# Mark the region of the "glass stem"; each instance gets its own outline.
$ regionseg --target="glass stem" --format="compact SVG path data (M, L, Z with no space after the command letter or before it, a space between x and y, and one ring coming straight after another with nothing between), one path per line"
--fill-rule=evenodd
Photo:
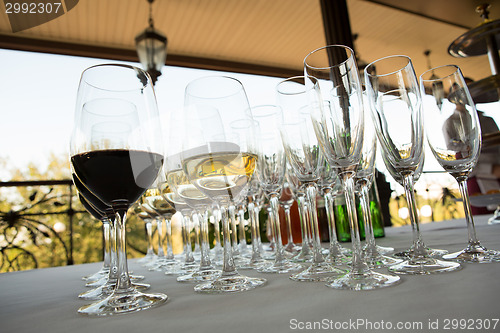
M166 230L165 231L166 247L166 251L165 255L166 259L171 260L175 259L174 258L173 250L172 235L172 226L171 219L169 218L165 218L165 226Z
M220 222L221 218L220 217L220 213L219 209L215 209L213 210L214 222L215 243L214 247L216 251L216 252L222 250L220 234Z
M357 215L357 211L355 203L355 192L354 173L350 172L345 172L339 175L342 178L349 222L351 234L352 250L352 274L363 274L370 270L363 259L360 238Z
M458 179L457 180L462 198L465 216L466 221L468 230L468 242L469 246L476 246L481 244L477 238L475 227L471 211L469 197L467 187L467 178L463 177Z
M313 248L313 263L317 264L325 261L321 252L321 242L320 237L318 220L317 213L317 207L316 203L317 191L315 184L309 184L306 189L306 195L308 203L309 214L311 225L312 238Z
M271 221L271 225L273 229L274 238L275 244L275 265L279 265L283 264L285 260L281 234L281 230L279 214L279 199L277 194L271 194L269 201L270 205L270 214L269 216Z
M114 220L110 220L110 231L109 235L110 239L110 272L108 278L108 283L112 283L116 282L118 278L117 243L116 223L116 219L112 219Z
M111 253L110 232L110 224L109 220L105 219L104 221L103 219L103 236L104 244L103 249L104 247L103 256L104 256L103 261L103 269L108 270L110 269Z
M200 270L212 269L212 267L210 258L208 232L208 223L209 213L207 209L203 215L198 213L198 217L200 234L200 250L201 254L200 265Z
M238 223L239 240L240 252L241 252L245 251L247 246L245 230L244 219L244 207L242 204L239 209L238 212L239 225Z
M261 236L260 231L260 218L259 214L261 210L261 208L259 204L255 204L254 212L255 216L256 228L256 232L257 244L259 248L259 253L262 254L263 252L263 248Z
M147 240L147 251L146 255L153 255L154 253L152 237L152 221L150 220L146 222L145 221L145 225Z
M283 206L285 214L285 218L287 230L287 234L288 238L287 244L293 244L292 223L291 225L291 223L290 204L289 206L288 204Z
M126 249L126 230L125 226L127 215L127 211L126 210L122 211L118 211L116 214L115 227L116 231L117 247L117 264L118 270L117 272L118 278L117 282L114 293L128 292L132 288L128 270L127 256Z
M201 243L201 232L199 223L194 223L194 229L193 227L194 233L194 252L197 253L201 251L200 247ZM196 214L197 218L199 217L197 212Z
M191 219L189 214L188 213L184 214L183 212L183 227L185 235L185 264L189 264L194 262L194 259L192 251L192 246L190 234L191 226Z
M261 257L259 245L257 237L257 223L255 205L252 201L248 205L248 209L250 221L251 231L252 243L251 241L252 247L252 256L251 261L253 262L260 261Z
M156 219L157 223L158 243L158 257L161 258L165 258L165 254L163 240L164 242L164 236L163 221L164 219L159 217L159 218Z
M229 214L228 210L234 212L234 206L231 206L228 208L221 206L220 209L222 223L223 239L223 267L222 276L232 276L238 274L234 262L230 234L230 227Z
M363 219L365 232L365 247L367 251L376 251L375 237L374 237L372 220L371 217L370 205L369 196L369 184L363 180L359 194L360 202L363 215Z
M413 257L420 257L427 256L427 250L425 249L425 245L422 239L420 230L419 221L417 213L417 206L415 197L414 192L414 181L413 174L411 173L403 176L403 182L409 213L410 220L413 226Z
M309 237L308 224L307 219L308 221L308 215L305 197L301 195L297 197L296 201L297 199L299 213L299 217L301 230L302 242L302 247L301 251L303 255L305 255L309 254Z
M230 220L231 224L231 239L233 255L237 255L239 254L238 243L237 235L236 216L236 210L234 206L229 211Z
M326 213L329 231L330 245L330 256L335 257L341 254L340 244L338 242L336 231L335 219L334 210L334 198L332 194L331 195L331 190L327 189L329 190L325 190L324 196L325 206Z

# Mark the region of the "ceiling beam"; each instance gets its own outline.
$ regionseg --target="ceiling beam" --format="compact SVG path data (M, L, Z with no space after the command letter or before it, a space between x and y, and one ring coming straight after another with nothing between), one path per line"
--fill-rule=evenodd
M349 15L346 0L320 0L320 3L322 15L325 34L327 45L344 45L349 47L355 52L349 17Z
M137 54L135 50L114 47L100 46L64 42L12 36L8 35L0 35L0 48L24 51L87 57L133 62L139 62ZM195 57L180 55L168 54L167 58L166 65L171 66L211 70L268 76L281 77L287 77L301 75L303 74L301 69L286 68L222 60L218 59Z

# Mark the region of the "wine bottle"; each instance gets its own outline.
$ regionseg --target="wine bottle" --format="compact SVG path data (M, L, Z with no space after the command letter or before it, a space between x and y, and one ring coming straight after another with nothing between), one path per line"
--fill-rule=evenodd
M344 195L342 194L335 197L335 220L338 240L341 242L347 242L351 241L350 228L347 213L347 208ZM383 215L382 216L381 206L378 194L378 190L375 181L371 187L369 193L369 203L372 222L375 238L383 237L385 236ZM362 221L363 216L361 207L358 198L356 198L358 223L361 239L365 239L365 234L364 225Z

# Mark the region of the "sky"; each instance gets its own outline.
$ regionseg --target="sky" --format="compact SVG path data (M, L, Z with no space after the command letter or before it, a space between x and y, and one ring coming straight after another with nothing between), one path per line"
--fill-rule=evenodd
M66 56L0 49L0 59L2 66L0 73L0 110L2 117L0 123L0 158L7 159L9 168L24 168L30 162L34 162L42 170L46 169L50 153L69 157L69 141L73 119L77 89L81 74L88 67L99 64L118 62L105 59ZM195 78L217 74L227 75L239 79L245 88L251 106L276 103L274 90L276 85L283 78L277 78L243 74L221 72L165 66L155 86L158 105L160 112L175 112L183 107L184 90L187 84ZM454 186L454 180L449 176L441 174L429 174L415 187L424 189L434 182ZM500 123L499 105L489 106L477 106ZM426 156L424 171L442 170L429 152ZM0 170L0 181L9 181L9 174L4 170ZM386 170L379 157L377 163L378 170ZM388 177L394 188L401 193L401 189ZM128 64L140 67L140 63L128 63Z

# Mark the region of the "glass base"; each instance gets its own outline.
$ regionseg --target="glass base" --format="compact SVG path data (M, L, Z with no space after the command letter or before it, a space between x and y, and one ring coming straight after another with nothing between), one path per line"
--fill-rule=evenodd
M85 286L86 287L94 287L94 288L103 286L108 283L108 276L105 276L99 280L91 282L86 283ZM129 275L131 281L140 281L145 279L145 277L141 275ZM129 274L131 274L130 271Z
M82 307L78 309L78 313L91 316L104 316L128 313L147 309L158 306L166 302L168 298L167 295L158 293L154 294L146 294L135 290L131 290L125 293L115 293L102 300Z
M196 285L194 288L195 291L201 293L229 293L245 291L253 289L264 285L267 280L262 278L253 278L237 274L230 276L222 276L213 281L200 284Z
M497 209L495 211L493 215L493 216L488 219L488 225L500 224L500 204Z
M356 274L351 272L326 284L326 286L334 289L351 290L359 291L360 290L370 290L388 287L396 285L400 283L401 281L399 276L379 273L377 272L370 271L360 274Z
M395 249L392 247L385 247L377 245L376 244L377 251L382 255L387 255L393 253Z
M301 250L299 253L291 258L290 259L291 262L300 263L308 262L312 262L313 258L312 252L308 247L306 250L302 249Z
M186 275L183 275L176 278L177 282L194 282L199 283L201 282L212 281L221 276L222 272L221 270L211 269L207 269L203 270L199 270Z
M450 252L442 249L426 248L429 257L434 258L440 258L444 255L448 254ZM409 249L393 254L393 256L397 257L410 258L413 254L414 250L412 245Z
M433 258L425 257L420 258L415 258L403 261L403 262L388 267L388 270L393 273L400 274L417 275L421 275L443 273L452 272L458 270L462 268L459 263L447 261L439 260Z
M280 262L274 262L273 264L269 265L263 266L257 269L258 272L263 273L273 273L282 274L293 273L299 271L303 269L302 265L298 263L294 263L287 260L284 260Z
M287 243L284 247L284 251L285 251L293 255L294 255L298 254L301 250L302 247L298 245L297 245L292 242L293 243Z
M386 267L400 263L404 260L398 259L387 256L382 255L378 254L380 255L365 256L364 259L365 263L371 268L377 268Z
M335 266L341 265L345 265L350 263L351 261L351 257L348 257L342 253L335 255L333 255L330 253L326 256L325 261Z
M82 277L82 280L86 281L91 282L97 281L103 278L107 278L107 277L109 274L110 269L109 268L105 269L106 268L100 268L102 269L93 274L88 276Z
M261 259L253 259L249 260L246 264L244 264L237 266L238 270L243 269L243 270L248 269L254 269L256 270L262 268L266 266L272 265L272 262L259 258Z
M90 300L100 300L110 296L113 292L116 285L116 281L115 283L111 283L103 285L94 289L84 292L78 295L79 299ZM132 287L139 291L145 291L150 288L150 284L140 283L131 283Z
M147 264L155 260L156 260L156 254L152 253L148 253L143 257L137 260L137 262L143 265Z
M306 269L289 277L292 281L309 282L328 281L334 278L345 275L347 271L336 268L328 262L323 262L319 263L314 263Z
M500 262L500 252L493 250L488 250L482 246L478 242L478 244L468 246L464 249L458 252L453 253L443 256L443 259L455 261L465 263L487 263Z

